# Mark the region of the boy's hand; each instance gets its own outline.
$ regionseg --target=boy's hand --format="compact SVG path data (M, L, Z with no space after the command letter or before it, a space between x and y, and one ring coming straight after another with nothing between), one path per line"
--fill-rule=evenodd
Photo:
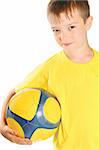
M5 117L6 111L6 107L12 96L16 94L15 89L12 89L8 94L8 95L4 103L2 108L2 112L0 122L0 133L6 138L10 141L18 144L28 144L28 145L32 144L32 141L28 139L19 137L14 130L10 129L6 124L5 119L6 121Z
M11 129L6 125L0 125L0 131L2 135L10 141L18 144L29 145L33 144L32 143L32 141L28 139L19 137L18 135L17 137L17 133L13 130Z

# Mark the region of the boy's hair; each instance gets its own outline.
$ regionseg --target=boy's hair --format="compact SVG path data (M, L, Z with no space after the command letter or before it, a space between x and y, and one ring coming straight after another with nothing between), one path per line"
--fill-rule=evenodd
M60 13L65 12L65 13L68 18L70 14L72 17L72 14L73 10L77 9L79 12L81 17L82 17L85 23L86 19L90 16L90 9L89 5L88 0L50 0L49 5L48 3L47 14L49 17L49 14L52 14L58 17L60 16Z

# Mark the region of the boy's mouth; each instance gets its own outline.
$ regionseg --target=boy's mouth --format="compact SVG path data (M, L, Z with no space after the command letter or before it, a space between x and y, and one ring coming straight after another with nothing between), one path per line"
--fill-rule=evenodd
M67 46L66 47L71 45L72 43L73 42L69 43L63 43L63 46Z

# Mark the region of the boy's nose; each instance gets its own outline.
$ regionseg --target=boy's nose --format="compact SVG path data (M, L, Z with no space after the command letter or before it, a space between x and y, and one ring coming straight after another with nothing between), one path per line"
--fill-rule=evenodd
M70 32L66 30L67 31L61 31L60 35L61 41L66 42L69 38L70 40Z

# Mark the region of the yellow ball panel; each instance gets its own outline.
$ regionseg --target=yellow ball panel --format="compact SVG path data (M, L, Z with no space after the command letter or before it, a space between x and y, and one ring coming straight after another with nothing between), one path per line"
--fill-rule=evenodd
M18 122L11 118L7 118L7 123L9 127L17 132L18 136L22 137L23 139L24 137L24 132L22 128L18 123Z
M26 90L22 90L14 95L11 99L9 105L10 110L16 114L24 118L24 119L31 120L34 116L36 112L39 101L40 95L41 94L39 90L35 89L24 89Z
M44 140L50 137L55 134L55 133L57 129L58 128L52 129L46 129L38 128L33 134L31 138L31 140L35 142L35 141Z
M53 123L57 123L60 119L61 114L60 107L60 106L57 100L54 99L56 98L49 97L46 102L44 106L44 113L45 117L49 122Z

